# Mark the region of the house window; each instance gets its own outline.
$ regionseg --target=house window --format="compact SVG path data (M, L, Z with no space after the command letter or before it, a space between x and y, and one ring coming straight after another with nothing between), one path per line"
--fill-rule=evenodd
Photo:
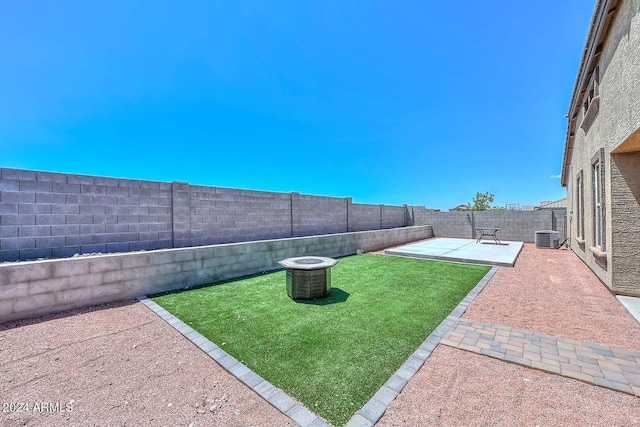
M594 181L594 246L601 248L602 246L602 225L601 186L601 173L600 162L597 162L593 165Z
M579 238L584 239L584 182L583 171L581 170L577 176L576 195L577 207L576 205L577 227L577 234Z
M583 115L586 116L588 110L592 103L595 98L599 96L599 82L600 78L599 73L599 66L594 69L589 83L585 90L585 94L583 98Z
M596 67L592 72L589 82L585 88L582 103L583 108L581 122L580 126L586 134L598 115L600 101L599 90L600 77L599 72L599 67Z
M593 205L593 245L601 251L606 251L606 231L605 223L606 208L606 199L604 183L605 170L604 157L604 149L600 149L592 159L592 183Z

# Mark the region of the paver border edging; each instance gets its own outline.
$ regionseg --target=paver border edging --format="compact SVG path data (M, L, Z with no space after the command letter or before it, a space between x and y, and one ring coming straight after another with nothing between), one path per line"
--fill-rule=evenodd
M138 300L188 339L213 359L228 372L250 388L270 404L302 427L330 427L331 425L280 389L250 369L225 351L146 296L139 296ZM404 388L408 382L419 370L448 331L461 317L469 306L484 288L498 269L495 265L489 271L455 308L432 332L419 347L362 408L358 410L346 425L346 427L371 427L380 419L388 407Z
M303 427L330 427L328 423L284 392L266 380L211 341L146 296L139 296L138 300L183 335L215 361L224 369L243 383L281 412Z
M382 416L393 400L400 394L411 378L415 375L430 356L440 341L454 324L460 319L470 305L480 293L498 270L499 266L493 266L487 273L448 316L436 327L420 346L374 395L361 409L357 411L345 427L372 427Z

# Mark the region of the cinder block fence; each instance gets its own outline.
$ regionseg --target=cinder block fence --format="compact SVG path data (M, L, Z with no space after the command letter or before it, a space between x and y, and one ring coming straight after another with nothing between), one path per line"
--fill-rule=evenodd
M353 203L352 199L192 185L184 182L158 182L0 168L0 262L71 256L77 253L105 253L195 246L392 228L413 225L407 206L391 206Z
M431 226L417 226L391 229L238 243L164 250L0 264L0 323L12 320L28 318L79 307L133 298L142 295L212 283L223 280L278 269L277 261L290 257L312 255L335 257L354 254L360 249L366 252L433 237Z
M0 262L52 258L43 260L0 264L0 322L37 316L83 306L133 298L140 295L206 284L278 268L277 261L288 257L310 255L335 257L353 254L358 250L370 251L433 237L475 238L475 227L501 227L500 239L533 242L536 230L553 229L564 235L565 210L523 212L501 211L475 212L432 212L421 206L394 206L352 203L352 199L200 186L179 182L166 183L0 168ZM86 254L96 252L109 255L68 258L77 253Z
M497 233L500 239L508 241L519 241L527 243L535 243L535 232L539 230L553 230L558 231L561 242L565 237L566 209L548 209L529 211L470 211L436 212L423 209L417 210L414 221L415 225L430 224L436 237L444 237L474 239L478 237L476 228L485 227L496 227L502 229Z

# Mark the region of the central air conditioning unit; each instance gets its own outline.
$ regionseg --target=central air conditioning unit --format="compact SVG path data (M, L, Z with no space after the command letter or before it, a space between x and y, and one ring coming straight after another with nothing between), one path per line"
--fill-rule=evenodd
M535 244L536 248L540 248L557 249L559 246L559 241L558 232L553 230L541 230L535 232Z

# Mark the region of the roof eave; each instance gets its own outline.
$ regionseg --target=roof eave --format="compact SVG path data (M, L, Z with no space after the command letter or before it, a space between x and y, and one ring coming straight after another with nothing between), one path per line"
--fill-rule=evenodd
M588 78L595 67L594 58L598 57L601 51L603 43L608 33L619 0L598 0L596 5L587 37L571 99L569 111L567 115L568 121L561 177L561 185L566 188L568 180L569 167L573 150L574 137L577 126L577 108L580 104L581 95L586 84L588 84Z

